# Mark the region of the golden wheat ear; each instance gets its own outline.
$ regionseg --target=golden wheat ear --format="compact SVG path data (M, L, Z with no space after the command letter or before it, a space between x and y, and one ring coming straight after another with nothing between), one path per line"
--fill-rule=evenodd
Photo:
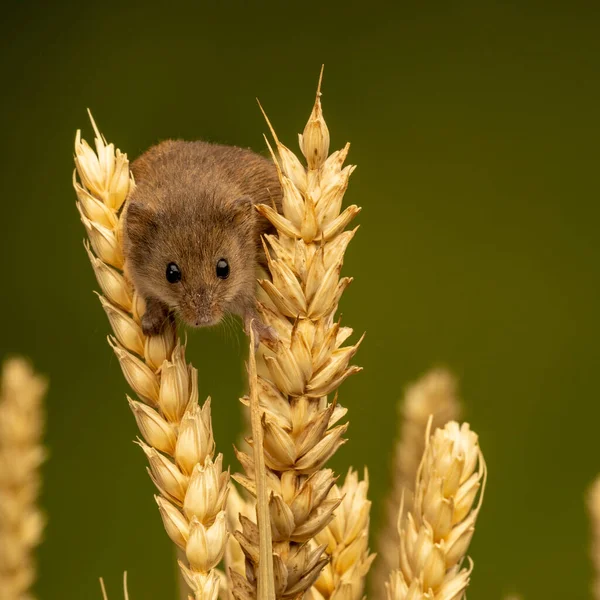
M41 541L45 520L37 505L38 496L41 484L40 466L46 455L42 442L45 418L43 400L47 387L46 380L34 372L29 363L20 357L5 361L2 369L0 395L0 597L10 600L16 600L29 597L29 591L36 577L36 566L33 551Z
M333 472L324 465L343 443L348 424L338 424L347 412L332 395L346 378L361 369L349 364L363 339L350 346L341 346L353 331L341 326L335 319L339 299L352 279L340 276L346 247L356 231L343 231L360 210L356 205L341 210L343 198L353 166L343 166L349 147L329 154L329 132L323 116L319 83L316 100L299 143L307 164L306 168L292 151L282 144L269 123L278 155L271 148L283 192L282 213L264 204L256 208L277 230L277 234L265 236L265 247L271 279L259 280L267 300L259 305L263 320L277 332L279 340L266 351L256 379L256 392L261 410L272 541L275 598L298 598L310 589L329 560L325 544L313 541L330 523L342 500L330 494L336 479ZM248 567L245 574L232 573L233 595L239 600L254 598L259 570L259 532L255 521L244 519L235 536L245 554ZM237 452L245 473L233 477L253 495L257 494L256 461L249 453Z
M140 400L128 399L142 438L137 441L149 460L149 475L160 493L155 497L167 534L185 554L186 560L179 563L185 580L198 600L215 600L219 594L220 580L216 567L223 556L228 535L225 510L229 484L229 472L223 470L221 454L216 457L211 418L210 398L199 406L197 370L185 360L185 345L178 340L175 325L169 321L160 335L145 337L140 326L145 304L123 273L124 261L122 241L123 206L134 184L126 154L106 142L92 119L95 136L95 151L77 134L75 144L75 162L80 184L74 174L74 186L78 198L77 207L90 241L85 246L102 292L100 299L114 333L109 339L127 381Z
M411 510L417 471L425 450L426 434L429 418L432 417L432 429L443 427L449 420L456 420L460 417L461 405L457 392L457 383L455 378L447 369L437 368L430 371L406 388L404 397L398 405L399 426L398 431L398 439L395 445L391 489L386 499L384 523L377 540L377 557L375 561L371 581L371 597L384 599L386 583L390 572L397 568L399 557L398 515L403 498L403 511Z
M462 425L452 421L430 435L427 431L425 451L416 477L414 500L410 511L399 510L398 528L400 541L399 564L397 569L391 573L387 587L387 600L405 600L412 598L434 597L438 600L460 600L464 595L473 566L469 558L469 567L463 567L466 553L475 529L475 523L482 503L486 477L486 467L478 442L478 438L466 423ZM478 503L474 504L479 494Z

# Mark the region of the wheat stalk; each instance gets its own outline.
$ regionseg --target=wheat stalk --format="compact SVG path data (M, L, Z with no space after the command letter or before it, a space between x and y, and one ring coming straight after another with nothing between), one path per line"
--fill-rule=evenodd
M392 488L386 500L384 525L378 537L377 560L375 561L371 584L373 597L382 599L385 595L385 585L391 571L398 565L399 556L398 513L404 497L403 511L411 510L416 474L424 453L428 420L432 417L432 430L445 426L448 421L459 419L461 411L460 402L457 395L457 383L453 375L445 369L438 368L430 371L418 380L407 387L403 400L398 404L399 422L399 431L394 454Z
M126 155L105 140L91 118L95 134L96 153L77 133L75 144L75 164L81 183L73 182L78 199L77 207L89 238L85 246L103 295L99 297L114 333L108 340L119 360L124 376L141 401L128 399L143 440L138 441L149 461L149 474L161 494L155 497L167 533L174 543L185 552L189 566L179 561L183 575L198 600L213 600L218 596L220 579L215 568L223 556L227 539L225 506L229 485L229 473L222 470L222 455L215 456L209 398L201 408L198 402L197 371L185 360L185 347L178 341L174 322L169 322L160 336L145 337L140 322L145 303L133 288L123 272L124 263L122 242L123 206L130 190L134 184Z
M45 520L36 503L41 483L39 468L45 457L45 451L41 444L44 425L43 399L47 386L46 380L36 374L25 360L16 358L6 361L2 370L0 396L0 600L24 600L31 597L29 590L35 578L36 569L32 550L40 543Z
M329 155L329 133L322 114L319 88L312 112L300 140L300 146L309 168L304 167L295 155L280 142L269 123L279 154L275 159L283 194L281 215L272 207L262 205L256 208L277 228L277 235L265 235L265 245L271 278L259 281L270 302L259 304L264 321L277 332L279 339L265 356L263 374L257 376L256 384L264 429L264 456L267 469L273 548L275 594L277 598L297 598L310 588L328 560L324 545L314 546L307 543L329 524L341 499L328 496L335 482L334 473L323 466L344 442L343 436L349 424L337 425L346 412L338 403L327 398L347 377L361 369L348 365L360 345L340 347L353 331L335 322L334 317L341 294L352 280L340 277L344 252L355 231L343 231L360 210L353 205L341 212L342 199L354 166L342 167L350 146ZM242 530L235 533L247 558L247 579L232 571L233 594L239 600L255 598L258 567L258 530L251 520L241 519ZM246 475L233 476L252 494L256 494L255 461L247 453L237 451Z
M427 444L416 479L414 502L411 512L399 511L400 556L398 569L391 573L387 588L389 600L461 600L468 584L472 568L472 562L464 569L462 565L473 534L485 487L486 469L476 434L469 429L469 425L451 421L443 428L438 428L430 438L427 431ZM480 489L479 502L474 508L474 502Z
M363 596L364 580L376 555L369 554L368 543L371 502L367 500L368 484L368 475L365 469L364 480L359 481L358 474L350 468L342 487L335 485L329 495L330 499L341 500L340 505L336 510L334 519L315 538L315 544L326 544L326 552L330 560L309 592L311 600L360 600Z

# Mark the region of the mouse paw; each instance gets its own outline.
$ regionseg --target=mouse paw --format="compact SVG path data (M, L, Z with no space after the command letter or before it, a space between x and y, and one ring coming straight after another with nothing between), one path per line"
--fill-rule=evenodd
M159 302L150 299L146 301L146 310L141 319L142 330L145 336L151 336L160 335L169 316L169 312L166 306Z
M265 324L255 315L245 320L245 329L247 334L250 335L250 326L254 334L254 339L255 351L261 342L265 343L268 346L273 344L278 341L279 337L275 329Z

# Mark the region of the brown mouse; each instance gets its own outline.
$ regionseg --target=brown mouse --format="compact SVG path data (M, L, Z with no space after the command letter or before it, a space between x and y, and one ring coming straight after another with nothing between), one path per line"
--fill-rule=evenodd
M135 287L146 301L146 311L142 319L142 330L147 335L157 335L173 311L189 326L200 327L218 324L226 312L241 315L247 332L252 321L257 339L274 338L274 332L260 321L256 312L256 289L257 267L266 263L260 236L273 228L254 208L255 204L263 203L281 208L281 189L274 163L250 150L198 141L194 142L167 140L151 148L132 163L132 170L136 183L127 205L124 228L124 243L127 272Z

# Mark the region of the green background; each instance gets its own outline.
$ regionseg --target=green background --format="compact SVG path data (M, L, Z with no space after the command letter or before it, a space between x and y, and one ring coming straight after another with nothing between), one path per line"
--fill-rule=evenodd
M10 2L3 10L2 47L0 299L2 314L0 354L25 353L51 378L47 442L52 456L45 468L44 505L50 519L40 557L40 599L100 598L97 576L105 576L111 600L121 597L121 572L128 569L131 599L176 597L172 551L158 516L142 454L131 442L137 430L124 398L126 388L116 360L106 343L107 319L91 290L97 287L81 243L83 235L71 186L73 139L77 127L92 137L85 110L89 105L105 135L133 158L160 138L201 138L263 150L265 126L254 99L259 96L283 141L293 148L310 110L320 65L325 62L324 109L334 147L352 141L351 162L358 165L346 201L362 205L359 232L348 252L344 273L355 278L342 303L344 323L368 334L356 360L366 369L343 386L340 401L349 408L350 440L331 461L337 470L369 465L374 527L379 523L395 429L395 404L406 384L435 364L446 364L459 375L468 420L479 434L489 468L489 484L471 552L476 564L469 596L493 599L517 591L527 599L587 597L591 576L588 555L589 528L584 509L584 491L600 469L598 446L598 363L600 267L598 166L600 129L600 5L596 2L221 2L147 2ZM240 423L237 399L243 389L244 336L204 330L190 334L189 356L200 371L201 394L213 396L216 439L229 464Z

